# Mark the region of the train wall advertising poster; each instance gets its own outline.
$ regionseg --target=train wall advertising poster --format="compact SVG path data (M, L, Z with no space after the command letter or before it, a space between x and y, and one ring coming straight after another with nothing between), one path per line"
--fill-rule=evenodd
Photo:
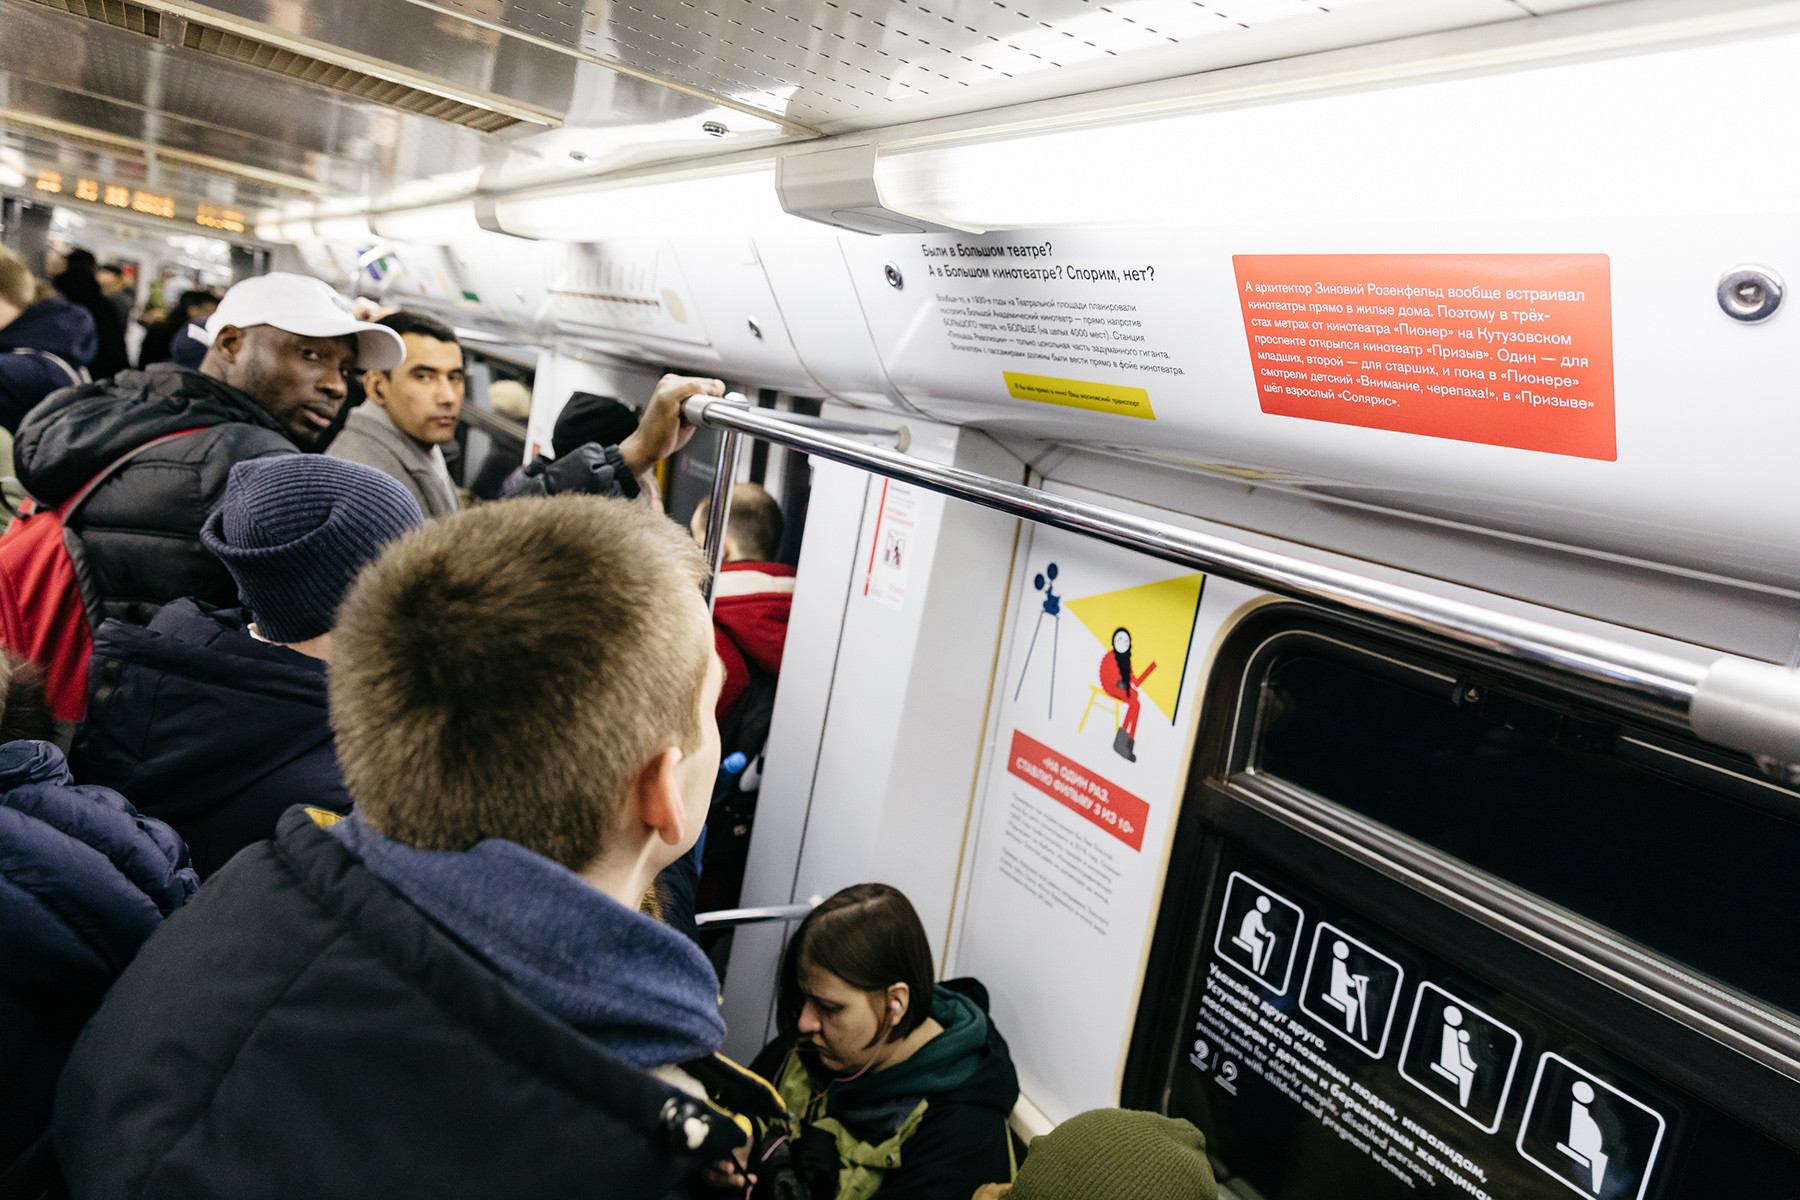
M1259 401L1265 413L1611 461L1617 458L1613 395L1610 271L1606 255L1591 254L1236 255L1233 260Z
M1037 529L1020 551L1021 586L1017 593L973 834L968 896L950 970L979 977L989 988L1001 1033L1021 1044L1059 1047L1021 1066L1024 1093L1058 1120L1095 1105L1116 1103L1116 1078L1167 845L1193 743L1202 661L1219 622L1245 590L1184 569L1053 530Z

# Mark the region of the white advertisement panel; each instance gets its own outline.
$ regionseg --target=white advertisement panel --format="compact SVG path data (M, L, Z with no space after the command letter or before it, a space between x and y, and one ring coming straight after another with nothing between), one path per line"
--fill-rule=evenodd
M1206 657L1223 622L1253 595L1248 589L1072 535L1038 528L1019 551L1020 576L974 826L967 899L948 974L976 976L989 988L995 1021L1013 1046L1037 1048L1018 1062L1022 1089L1053 1121L1117 1101L1117 1086L1176 813L1196 733Z

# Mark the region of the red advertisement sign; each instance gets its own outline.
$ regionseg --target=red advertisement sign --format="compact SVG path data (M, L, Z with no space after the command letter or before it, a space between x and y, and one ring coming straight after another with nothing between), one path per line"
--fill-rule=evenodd
M1609 259L1598 254L1474 254L1470 255L1238 255L1233 260L1260 405L1265 413L1609 461L1616 461Z
M1027 735L1014 730L1008 770L1111 834L1135 850L1140 850L1149 809L1146 802L1089 771Z

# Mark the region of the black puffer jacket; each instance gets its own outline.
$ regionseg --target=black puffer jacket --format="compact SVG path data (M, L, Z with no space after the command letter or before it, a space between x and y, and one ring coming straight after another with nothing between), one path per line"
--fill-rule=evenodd
M93 494L76 518L71 553L90 613L145 623L158 606L186 595L220 606L237 603L236 587L222 565L199 544L198 529L222 497L231 465L250 459L298 451L276 421L247 394L197 372L165 363L145 371L123 371L113 381L66 389L49 397L22 420L14 443L18 477L29 493L44 506L60 505L119 456L154 437L185 430L202 430L152 448L132 460Z
M49 1126L54 1082L72 1043L108 988L166 916L188 900L198 885L180 840L166 825L138 814L120 796L102 787L75 786L60 752L47 742L19 741L0 746L0 1134L0 1197L12 1186L29 1195L27 1180L43 1178L49 1166L46 1142L8 1169Z
M82 382L81 366L94 355L95 339L93 319L84 309L56 295L37 302L0 329L0 426L13 432L26 413L54 391Z
M109 620L96 631L90 670L90 705L73 755L80 778L122 792L142 813L168 822L187 842L197 873L206 879L246 845L272 836L281 815L296 803L348 814L352 803L337 762L328 716L326 663L285 647L258 641L246 631L249 615L245 609L214 609L184 598L165 606L145 628Z
M285 815L275 839L241 853L151 940L111 992L73 1051L57 1092L56 1148L74 1200L271 1200L278 1197L429 1197L604 1197L608 1200L657 1200L745 1139L724 1115L627 1065L538 1007L373 873L342 843L297 808Z

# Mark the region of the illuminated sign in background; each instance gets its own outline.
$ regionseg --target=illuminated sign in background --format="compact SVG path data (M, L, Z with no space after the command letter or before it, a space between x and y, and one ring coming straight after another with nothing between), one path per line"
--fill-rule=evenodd
M71 192L75 199L133 211L141 214L170 220L185 221L189 219L187 206L179 207L173 197L85 178L76 178ZM209 229L240 234L246 231L245 215L240 211L200 202L192 210L191 222ZM61 173L45 171L39 173L35 185L37 190L52 194L63 194L66 188Z

